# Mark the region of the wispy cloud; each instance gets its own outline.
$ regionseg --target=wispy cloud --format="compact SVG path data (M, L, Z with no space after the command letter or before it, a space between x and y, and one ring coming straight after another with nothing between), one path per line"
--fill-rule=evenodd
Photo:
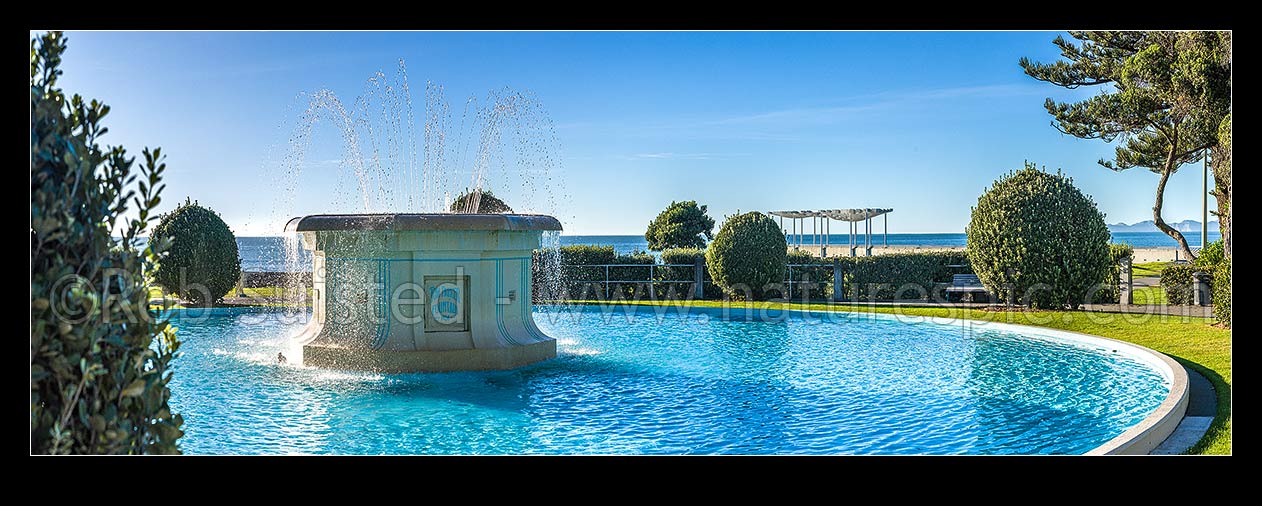
M985 85L885 92L854 96L839 100L843 104L793 108L720 118L691 125L689 127L728 125L788 125L797 126L838 122L857 117L866 113L884 111L906 106L922 106L928 101L973 98L990 98L1041 94L1046 92L1033 86L1004 84L1000 85Z
M930 114L939 106L954 106L1010 97L1045 96L1047 91L1035 83L1009 83L884 91L877 93L834 97L799 106L703 116L677 116L636 123L580 122L559 124L557 128L568 130L568 136L615 136L625 138L661 138L715 141L790 143L821 141L836 143L856 139L866 121L905 113ZM724 153L644 152L621 157L625 159L652 160L708 159L735 155ZM847 127L846 135L838 136L833 131L842 126Z

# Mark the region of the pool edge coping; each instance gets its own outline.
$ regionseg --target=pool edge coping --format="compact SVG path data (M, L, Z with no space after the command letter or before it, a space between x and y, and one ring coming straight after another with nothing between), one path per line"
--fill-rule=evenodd
M1172 384L1170 392L1162 403L1147 417L1118 436L1083 455L1148 455L1173 434L1185 416L1189 402L1189 379L1184 367L1166 354L1135 344L1087 334L1080 335L1126 344L1159 360L1170 370Z

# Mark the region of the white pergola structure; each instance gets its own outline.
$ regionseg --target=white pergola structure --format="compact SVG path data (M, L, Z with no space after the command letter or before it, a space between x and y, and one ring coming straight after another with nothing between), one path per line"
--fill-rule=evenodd
M863 208L857 209L806 210L794 211L770 211L765 214L777 217L789 243L798 251L806 244L806 239L810 237L810 245L819 245L821 257L826 257L829 238L830 220L844 221L849 223L849 248L850 256L856 256L858 223L864 222L864 237L865 255L871 256L872 247L871 224L872 219L878 216L884 216L883 222L885 231L883 238L884 244L888 247L888 213L892 212L893 208ZM810 218L812 226L809 234L805 231L806 219ZM784 218L790 219L790 228L784 228Z

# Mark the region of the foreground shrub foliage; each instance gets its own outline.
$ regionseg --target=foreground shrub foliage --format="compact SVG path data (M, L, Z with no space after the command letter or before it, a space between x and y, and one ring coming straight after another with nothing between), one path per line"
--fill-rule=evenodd
M144 251L134 248L135 238L148 227L152 211L160 201L162 165L160 150L145 150L138 183L132 171L134 159L121 147L101 147L96 140L107 131L99 121L110 112L106 105L75 96L67 98L56 84L66 39L55 31L31 42L31 452L42 454L110 454L179 453L182 418L168 409L171 363L179 346L174 330L148 313L148 291L144 276L163 252L164 241L149 241ZM136 219L119 222L131 203L135 203ZM123 241L117 245L111 235L118 225Z
M151 235L151 239L168 240L171 244L155 275L156 283L170 293L175 293L193 305L208 306L219 302L236 284L240 276L240 259L235 237L225 222L212 210L186 200L186 202L163 216Z
M1027 162L1025 169L1003 176L979 198L967 229L967 250L972 268L985 286L1007 300L1045 309L1076 308L1095 297L1110 269L1109 234L1102 215L1092 200L1073 186L1070 177L1042 172Z
M780 296L786 269L787 243L781 229L770 217L758 212L748 212L733 216L727 219L706 250L706 264L711 278L729 296L736 299L762 299L769 295Z

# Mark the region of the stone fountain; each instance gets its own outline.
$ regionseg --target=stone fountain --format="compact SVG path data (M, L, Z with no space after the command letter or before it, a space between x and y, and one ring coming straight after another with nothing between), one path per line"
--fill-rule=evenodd
M561 231L561 224L554 216L527 214L331 214L300 217L289 220L285 231L299 233L303 247L313 253L312 321L297 338L303 349L302 363L308 366L390 372L423 372L509 369L556 357L556 341L536 328L532 314L532 252L540 246L543 231Z

